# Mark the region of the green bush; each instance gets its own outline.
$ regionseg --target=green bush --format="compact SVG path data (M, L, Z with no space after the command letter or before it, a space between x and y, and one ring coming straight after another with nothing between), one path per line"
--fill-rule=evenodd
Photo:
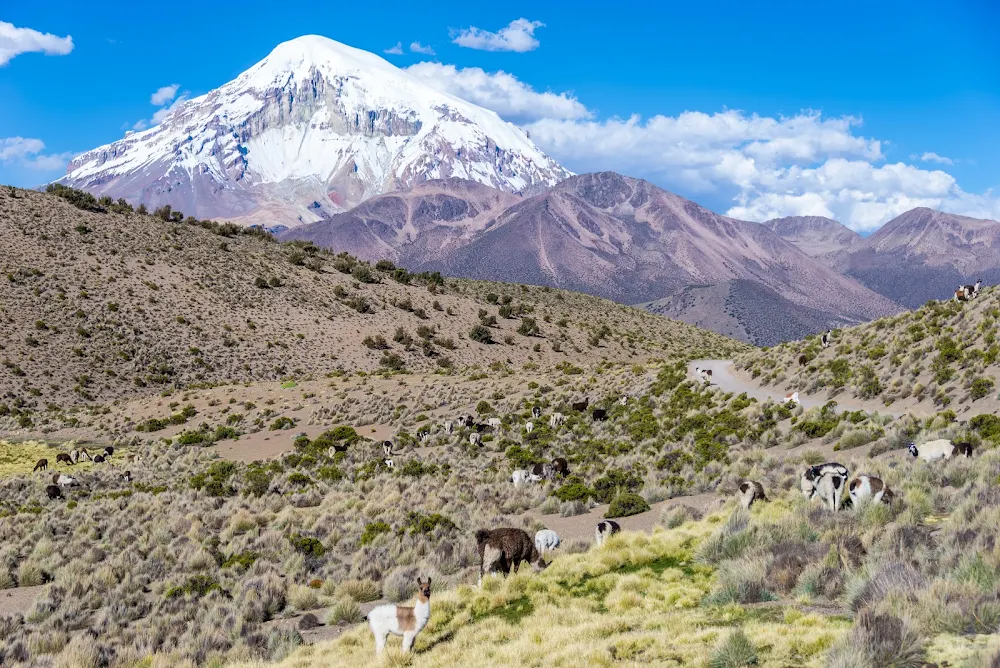
M430 515L424 515L418 512L410 511L403 528L411 534L422 534L427 535L432 533L439 528L443 531L450 531L457 528L453 521L449 518L438 513L434 513Z
M518 333L524 336L540 336L540 329L534 318L524 317L518 329Z
M278 418L270 425L269 430L271 431L291 429L296 424L292 418L283 415L282 417Z
M391 531L391 526L387 523L383 521L375 521L367 524L364 529L360 538L360 545L367 545L373 542L377 536Z
M620 469L609 469L605 475L593 481L593 489L596 499L602 503L609 503L614 496L630 492L637 492L643 485L642 478L631 472L626 472Z
M321 541L313 537L305 536L298 533L294 533L287 538L295 550L307 556L316 557L321 557L325 554L326 550Z
M582 483L569 483L563 485L554 491L554 496L561 501L565 502L572 501L584 501L596 495L591 489Z
M227 558L222 564L220 568L225 568L238 567L244 570L248 569L260 558L260 553L255 551L246 551L239 553L235 553Z
M329 482L338 482L344 479L344 472L338 467L333 465L321 467L317 472L317 476L322 480Z
M515 469L526 469L531 467L535 464L540 462L534 453L520 445L513 445L508 447L505 453L505 457L509 460Z
M994 381L989 378L982 377L974 380L971 385L970 392L971 397L974 401L985 397L989 395L993 392L995 385Z
M649 504L640 495L633 493L625 493L619 495L613 499L608 510L605 515L606 518L611 518L626 517L651 510Z
M493 341L490 330L485 326L481 324L473 326L469 334L469 339L476 342L486 344L491 344Z

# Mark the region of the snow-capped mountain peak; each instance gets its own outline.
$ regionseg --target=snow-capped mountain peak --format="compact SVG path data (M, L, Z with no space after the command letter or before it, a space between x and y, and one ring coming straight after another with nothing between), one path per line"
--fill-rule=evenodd
M283 43L236 79L215 90L177 106L160 125L83 154L72 162L61 183L154 206L170 203L175 209L201 217L240 219L248 223L299 225L351 207L367 198L429 179L456 177L474 180L509 192L522 192L552 185L571 174L533 145L525 133L493 112L436 90L376 55L320 36L308 35Z

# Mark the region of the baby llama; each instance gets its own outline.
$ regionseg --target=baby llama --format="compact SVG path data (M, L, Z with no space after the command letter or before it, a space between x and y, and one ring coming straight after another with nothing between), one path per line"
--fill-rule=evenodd
M402 652L407 653L412 648L415 638L426 625L430 615L431 577L424 582L418 577L418 600L414 607L388 604L376 607L367 616L368 623L374 635L377 655L383 652L387 638L390 633L402 637Z

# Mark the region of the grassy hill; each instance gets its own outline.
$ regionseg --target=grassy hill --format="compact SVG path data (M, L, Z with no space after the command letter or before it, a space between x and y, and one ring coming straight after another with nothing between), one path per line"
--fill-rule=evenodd
M0 402L24 413L92 405L196 385L294 379L322 374L405 370L442 372L495 363L549 367L569 360L578 366L607 360L637 362L695 351L732 352L742 346L721 336L597 298L546 288L446 279L436 275L412 275L391 265L370 266L346 255L333 255L307 244L278 244L271 237L233 226L187 219L170 222L64 190L82 209L55 195L3 188L0 192L0 281Z
M899 412L916 411L930 412L947 408L958 413L991 413L997 410L997 381L999 374L1000 345L997 341L997 321L1000 316L1000 290L988 288L973 302L931 301L916 310L851 328L835 330L830 348L822 349L819 335L765 349L752 350L736 355L737 366L762 383L835 398L843 393Z

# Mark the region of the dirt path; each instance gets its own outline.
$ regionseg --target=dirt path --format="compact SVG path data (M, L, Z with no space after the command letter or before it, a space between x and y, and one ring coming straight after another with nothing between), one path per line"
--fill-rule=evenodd
M36 598L42 593L46 585L38 585L40 586L20 587L0 590L0 617L26 614L33 604Z
M748 397L764 400L771 399L780 403L784 398L786 391L778 388L766 388L758 386L748 379L739 376L732 360L719 360L703 359L690 362L688 368L689 377L699 379L696 367L713 371L711 385L716 386L725 391L739 394L745 392ZM892 415L895 419L904 414L891 410L877 403L860 401L847 397L836 397L837 411L848 410L860 410ZM830 399L815 395L810 395L800 392L799 397L800 404L806 409L825 405Z

